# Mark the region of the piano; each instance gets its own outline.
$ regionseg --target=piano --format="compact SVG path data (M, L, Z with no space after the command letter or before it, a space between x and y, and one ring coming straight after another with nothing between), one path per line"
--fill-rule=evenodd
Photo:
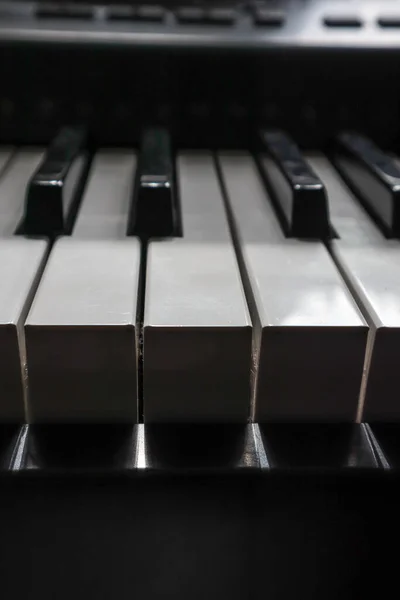
M388 595L397 585L396 546L399 534L400 398L400 118L400 4L394 0L245 0L241 2L135 2L0 0L0 587L3 598L68 599L74 596L107 599L141 598L284 600L294 598L348 599Z

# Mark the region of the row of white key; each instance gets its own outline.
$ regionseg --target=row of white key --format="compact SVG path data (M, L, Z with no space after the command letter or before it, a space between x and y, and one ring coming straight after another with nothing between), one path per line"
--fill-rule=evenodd
M9 151L3 150L0 155L0 277L1 282L0 293L0 378L1 384L0 421L22 421L26 415L27 393L26 361L24 335L24 322L34 293L44 266L48 248L47 240L29 239L13 235L22 216L25 190L30 177L42 159L42 151L33 149L14 152L10 149Z
M144 349L143 405L145 422L245 422L250 415L258 421L284 420L353 421L366 390L361 384L369 328L363 314L374 331L370 336L369 351L375 336L373 304L364 303L357 285L353 285L358 308L323 243L288 239L283 235L252 158L247 154L222 154L218 157L226 198L222 192L213 156L204 153L180 153L177 163L184 237L150 242L148 250L143 331ZM41 157L41 151L19 151L11 157L4 154L0 179L0 210L5 226L0 231L1 274L7 283L0 293L0 376L4 382L0 408L0 420L22 419L27 396L25 369L25 331L29 377L28 418L33 421L136 421L138 417L138 326L136 322L141 249L138 240L125 236L136 161L133 151L104 151L95 157L72 236L56 241L28 316L26 315L47 254L47 241L12 236L21 216L24 188ZM335 206L340 202L340 182L326 158L309 157L328 189L334 224L341 238L332 244L335 258L351 284L354 273L358 282L358 263L347 264L339 255L347 244L345 230L350 218L343 220L343 239ZM371 363L366 408L373 405L381 374L379 349ZM363 215L375 238L364 241L373 261L384 247L396 252L397 243L382 242L372 223ZM394 357L392 336L381 351ZM386 304L379 318L383 324L390 311ZM359 208L346 190L346 205ZM233 228L240 269L229 229ZM397 289L388 281L391 291L392 301ZM252 392L252 415L248 412ZM251 310L250 320L245 293Z
M400 347L400 240L385 238L350 192L326 158L318 153L309 156L310 162L325 184L330 200L331 217L333 225L339 237L332 242L333 255L348 284L364 313L370 326L370 336L365 367L365 373L359 410L359 418L368 421L391 421L400 419L400 406L397 395L400 384L400 372L397 362L397 358Z
M269 201L253 160L248 154L221 154L219 158L233 220L238 250L241 254L255 330L255 363L257 370L255 384L255 421L268 421L303 420L310 421L352 421L356 417L367 335L367 326L355 303L346 288L325 247L318 241L303 241L285 238Z

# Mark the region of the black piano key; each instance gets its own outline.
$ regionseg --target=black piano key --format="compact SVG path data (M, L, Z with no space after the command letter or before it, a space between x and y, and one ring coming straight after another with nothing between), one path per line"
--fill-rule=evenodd
M143 136L139 161L134 188L134 192L128 228L128 235L138 235L146 237L167 237L180 235L179 219L175 186L173 163L170 139L168 132L163 129L147 129Z
M400 168L393 158L383 152L370 140L355 133L345 132L338 137L334 161L336 166L353 191L386 235L390 237L400 237Z
M281 218L286 234L291 237L310 238L323 238L330 237L330 231L328 201L324 185L302 156L298 148L292 140L281 131L261 131L261 138L271 160L267 169L260 160L261 171L266 181Z
M67 234L71 232L74 217L78 201L83 188L88 164L88 155L84 149L86 138L85 130L79 128L65 127L59 133L49 147L42 162L28 184L22 230L23 234L53 236L61 234Z

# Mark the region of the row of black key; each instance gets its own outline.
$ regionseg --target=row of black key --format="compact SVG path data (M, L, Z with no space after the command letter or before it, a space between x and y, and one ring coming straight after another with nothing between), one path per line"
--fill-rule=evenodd
M28 184L24 217L19 232L28 235L42 235L52 237L71 234L75 217L86 179L89 164L85 132L80 128L67 127L62 129L49 147L42 162ZM161 129L148 129L143 136L139 164L134 189L134 200L131 204L131 211L127 234L132 235L162 237L179 236L181 231L175 188L172 150L168 133Z
M269 158L267 168L262 158L258 161L261 174L267 186L286 235L290 237L327 239L333 235L329 220L329 203L324 185L304 158L295 143L281 131L262 131L260 136L264 155ZM85 132L79 128L64 128L50 145L41 164L28 185L24 218L20 230L23 234L54 236L71 233L75 216L86 179L89 166ZM183 235L180 219L179 203L175 180L173 151L169 134L165 129L147 129L143 135L127 234L143 237L174 237ZM338 137L334 157L338 170L388 237L400 237L400 213L399 208L400 182L400 167L395 158L386 154L364 137L351 133L344 133Z
M329 203L324 185L302 156L299 150L287 136L280 132L262 132L262 141L272 160L267 170L260 165L287 235L295 237L326 239L334 235L329 222ZM386 237L400 237L400 163L393 157L380 150L373 142L361 135L346 132L338 136L332 153L334 162L343 178L378 225Z

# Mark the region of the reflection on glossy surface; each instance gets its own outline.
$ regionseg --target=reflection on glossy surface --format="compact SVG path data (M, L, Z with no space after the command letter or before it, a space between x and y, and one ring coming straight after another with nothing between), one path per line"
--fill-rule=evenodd
M76 205L83 188L88 157L84 149L86 141L86 131L82 128L63 127L52 142L47 150L43 160L28 185L24 217L22 229L23 233L35 235L45 235L54 236L58 234L67 234L71 232Z
M339 237L331 242L332 255L345 280L361 307L370 326L370 334L364 380L359 408L361 419L368 421L400 421L400 411L398 397L398 391L400 384L398 360L400 337L400 243L396 240L387 240L357 201L326 159L315 154L312 160L326 183L330 198L333 225Z
M270 464L270 469L288 469L292 470L301 469L329 470L360 469L377 469L379 464L364 425L322 424L311 425L307 424L275 424L271 425L259 425Z
M368 139L360 135L352 133L342 133L338 139L338 148L335 161L341 172L357 195L360 200L372 214L383 228L384 232L390 236L400 236L400 169L395 160L383 152Z
M242 265L242 275L253 320L254 334L255 375L253 380L256 420L267 422L308 422L353 421L356 415L367 336L367 325L323 244L315 240L292 240L284 236L251 157L245 153L220 153L219 159L234 227L236 246Z
M358 311L349 294L341 283L338 275L335 270L329 268L329 258L324 247L319 244L311 247L307 243L292 241L284 245L270 244L258 245L254 244L248 245L243 252L250 264L261 264L268 261L268 269L260 270L254 280L256 287L256 294L265 309L264 317L271 326L347 327L354 326L358 318Z
M13 470L16 463L21 468L21 461L19 460L23 451L25 443L25 426L21 426L13 424L0 423L0 473L6 472L8 470Z
M376 316L376 326L393 327L400 327L400 280L397 276L397 270L400 265L400 244L390 242L384 246L378 247L370 247L346 248L346 259L351 267L352 277L359 282L360 289L372 311Z
M261 167L265 177L271 188L271 193L277 204L278 209L285 221L285 227L289 236L302 238L325 238L330 236L328 203L323 184L304 159L296 144L285 134L279 131L261 131L261 138L273 161L260 160Z
M269 470L300 472L304 470L328 472L333 471L338 473L348 469L376 469L382 466L365 425L319 424L272 424L266 425L250 424L246 426L224 426L163 425L157 426L81 425L3 426L0 430L0 446L2 467L18 473L36 473L45 475L90 474L108 475L149 473L154 474L214 473L218 474L229 473L244 474L261 470L267 474Z
M137 171L134 191L128 227L128 234L149 237L169 237L182 235L179 212L174 179L174 171L170 137L168 131L163 129L147 129L142 137L139 163Z

